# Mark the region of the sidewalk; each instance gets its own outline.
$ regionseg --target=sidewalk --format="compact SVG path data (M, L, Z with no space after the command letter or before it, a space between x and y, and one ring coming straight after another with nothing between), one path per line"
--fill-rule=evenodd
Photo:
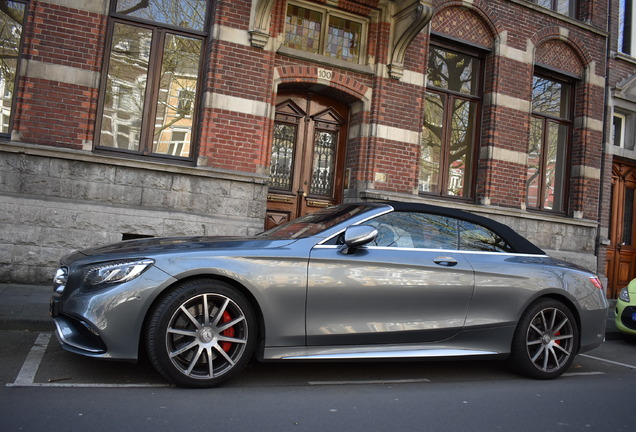
M49 301L53 293L52 286L0 284L0 330L10 330L25 329L37 331L54 330L55 326L49 315ZM607 340L614 340L622 337L616 328L614 322L614 312L616 300L609 300L610 304L607 323L606 336Z
M49 301L53 293L52 286L0 284L0 330L31 330L35 331L54 330L55 325L49 315Z

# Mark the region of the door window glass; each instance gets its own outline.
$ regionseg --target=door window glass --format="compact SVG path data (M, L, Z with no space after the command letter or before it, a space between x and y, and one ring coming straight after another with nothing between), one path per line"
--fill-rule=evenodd
M372 245L384 247L394 247L434 249L498 252L513 252L511 246L500 236L494 232L480 225L474 223L440 215L411 212L392 212L373 219L365 224L375 227L379 233Z
M490 230L482 226L469 222L459 220L460 244L460 250L495 252L514 252L510 246L502 237Z
M627 187L625 189L624 207L623 230L623 234L622 245L630 246L634 243L632 242L633 236L633 228L634 206L634 189Z
M367 223L378 230L378 235L373 245L387 247L396 247L438 249L458 249L458 228L456 219L438 215L409 212L392 212L378 217Z
M317 130L315 133L313 162L311 183L310 188L310 195L331 196L332 194L334 179L334 173L336 154L336 146L338 139L337 133Z
M292 185L292 170L294 154L294 148L296 140L297 130L297 126L280 123L276 123L274 127L274 134L272 146L272 154L270 170L270 187L278 190L291 191Z

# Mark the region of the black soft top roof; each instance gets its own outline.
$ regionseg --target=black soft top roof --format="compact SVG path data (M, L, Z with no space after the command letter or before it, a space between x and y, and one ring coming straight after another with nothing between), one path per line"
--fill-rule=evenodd
M387 201L385 202L377 202L377 204L391 205L396 211L415 212L421 212L451 217L475 223L491 230L499 235L509 243L516 253L545 255L544 251L506 225L485 217L464 211L445 207L427 204L399 202L395 201Z

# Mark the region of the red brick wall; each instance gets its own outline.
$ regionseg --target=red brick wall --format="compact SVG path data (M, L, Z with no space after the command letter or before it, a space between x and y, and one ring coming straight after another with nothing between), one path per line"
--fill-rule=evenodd
M95 88L73 84L67 84L42 78L34 78L22 77L18 82L18 97L14 129L20 133L21 140L33 143L73 148L81 148L83 142L92 140L93 136L98 93ZM101 66L106 23L106 16L68 8L43 2L32 1L25 26L23 60L48 64L73 67L92 72L98 72Z
M446 35L451 42L485 49L484 101L491 92L530 102L533 65L497 56L494 45L506 34L506 46L525 52L529 45L537 49L535 62L579 76L595 61L597 76L605 71L605 39L603 33L608 11L605 2L581 0L581 15L588 24L578 26L553 14L543 13L521 1L495 0L475 0L471 4L458 1L435 0L431 30L437 35ZM277 86L293 83L317 83L317 66L335 71L330 93L360 104L364 110L354 112L349 121L350 127L383 125L418 134L421 127L424 89L418 85L385 77L374 64L365 73L283 56L272 51L209 38L202 93L247 99L272 108ZM23 77L19 81L15 128L25 142L75 148L93 139L98 93L97 88ZM70 67L101 74L107 17L32 0L25 35L23 56L25 60ZM199 155L210 167L262 173L268 170L272 123L271 114L240 114L210 107L201 109ZM419 144L374 137L355 137L348 142L347 163L354 181L373 182L377 173L386 174L386 181L375 184L376 189L411 194L417 187ZM524 200L525 167L508 162L486 159L478 161L475 202L487 197L492 204L518 208ZM491 107L483 103L480 144L521 153L527 152L529 114L500 106ZM252 0L223 1L215 1L211 26L249 31ZM572 164L600 168L602 137L595 131L576 129L572 157ZM598 195L599 182L582 177L573 181L571 211L583 211L586 218L597 218L596 201L590 198ZM390 49L390 27L386 19L369 25L367 54L381 65L386 65ZM576 116L603 120L603 91L598 87L587 88L582 82L577 88ZM426 72L429 40L427 28L409 45L404 62L405 70L422 74ZM340 0L339 5L346 12L366 16L372 12L379 17L378 0ZM272 42L284 29L285 1L277 0L272 10L270 34ZM629 68L619 64L611 71L613 83L626 76ZM561 34L560 29L566 29L567 41ZM275 70L279 78L274 82Z

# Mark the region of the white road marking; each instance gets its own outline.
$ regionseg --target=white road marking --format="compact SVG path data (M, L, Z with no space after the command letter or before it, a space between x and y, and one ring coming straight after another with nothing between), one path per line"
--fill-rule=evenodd
M106 388L115 387L127 388L148 387L170 387L170 384L111 384L89 383L58 383L54 382L48 383L35 383L34 380L45 352L51 339L52 333L49 332L45 333L40 333L26 358L20 371L14 383L7 383L6 387L50 387L83 388L102 387Z
M430 382L430 379L399 379L395 380L360 380L338 381L309 381L308 384L313 386L324 385L356 385L379 384L396 384L415 383L419 383Z
M118 384L96 383L34 383L22 384L14 383L12 384L7 384L7 387L46 387L69 388L164 388L173 387L169 384L145 384L141 383L137 384Z
M561 375L565 377L582 376L588 376L601 375L605 375L605 373L603 372L574 372L570 373L565 373Z
M13 385L21 386L24 385L29 385L33 384L36 374L51 337L51 332L46 333L40 333L26 358L24 363Z
M585 354L579 354L583 357L584 357L596 360L603 362L620 366L625 367L632 369L636 369L636 365L632 365L624 363L614 361L597 357Z

